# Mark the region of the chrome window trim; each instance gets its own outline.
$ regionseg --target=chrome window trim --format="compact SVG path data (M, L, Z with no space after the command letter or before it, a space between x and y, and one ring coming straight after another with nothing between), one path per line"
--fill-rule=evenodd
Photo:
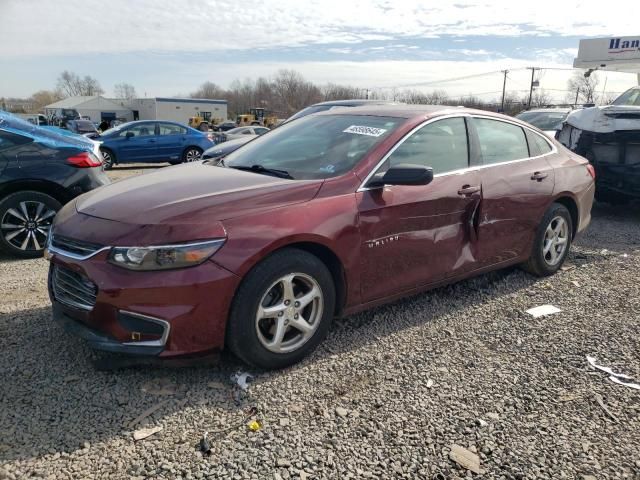
M160 319L146 315L124 310L119 310L121 313L145 320L161 325L163 328L163 333L160 339L156 340L151 340L136 342L124 342L121 344L128 346L155 347L165 347L170 331L170 323L165 320Z
M551 151L541 155L519 159L471 166L467 168L454 170L433 175L437 178L452 175L459 175L469 172L476 171L501 165L507 165L540 158L558 153L557 146L532 128L507 119L500 119L487 115L463 113L445 115L429 119L417 126L409 132L397 143L389 150L367 176L356 191L361 192L380 189L382 187L367 187L365 186L381 167L392 153L410 136L422 127L439 120L450 118L478 118L487 119L510 124L528 130L542 138L551 146Z
M380 188L381 187L367 187L365 186L369 181L386 161L395 151L402 144L412 135L418 130L427 125L443 119L452 118L468 118L472 116L467 113L454 113L431 118L426 120L415 127L397 142L383 157L365 178L364 180L356 191L357 192L367 191Z

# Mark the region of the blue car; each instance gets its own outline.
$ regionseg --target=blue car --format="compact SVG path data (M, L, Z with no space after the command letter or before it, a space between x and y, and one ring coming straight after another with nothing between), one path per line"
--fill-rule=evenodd
M95 140L102 142L100 149L102 153L104 168L109 170L115 164L138 162L168 162L172 164L195 161L200 159L202 152L213 146L213 142L205 133L175 122L163 121L136 121L126 123L106 131Z

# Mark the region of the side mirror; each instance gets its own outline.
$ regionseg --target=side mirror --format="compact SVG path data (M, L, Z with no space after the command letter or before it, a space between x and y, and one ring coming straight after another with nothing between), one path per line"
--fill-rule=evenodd
M367 187L382 187L385 185L410 185L417 186L429 184L433 179L433 171L431 167L409 164L402 164L391 167L381 176L375 175L368 184Z
M127 131L125 135L126 138L128 139L132 137L134 137L134 133L130 131Z

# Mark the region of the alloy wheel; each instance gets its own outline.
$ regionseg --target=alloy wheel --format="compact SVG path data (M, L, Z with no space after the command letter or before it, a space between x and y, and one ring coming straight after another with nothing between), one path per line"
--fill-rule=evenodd
M0 231L7 243L20 250L27 251L37 251L41 250L45 247L50 228L56 211L47 206L43 203L38 201L21 201L18 208L9 208L4 214L0 222Z
M113 159L112 154L105 150L102 150L101 152L103 159L103 164L105 169L110 169L113 165Z
M269 287L260 302L256 315L256 329L259 341L268 350L275 353L287 353L297 350L312 337L321 322L324 307L323 294L318 282L312 277L303 273L291 273L280 278Z
M187 162L193 162L199 160L201 156L201 152L199 150L195 149L189 149L186 153L185 157Z
M543 247L543 256L547 264L551 266L557 265L563 258L569 241L569 227L565 219L561 216L555 216L549 223L545 232Z

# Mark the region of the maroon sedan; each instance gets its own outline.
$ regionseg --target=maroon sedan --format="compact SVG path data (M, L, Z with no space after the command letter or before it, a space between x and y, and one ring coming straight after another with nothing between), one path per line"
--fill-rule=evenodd
M499 115L460 108L424 106L377 106L336 110L308 116L282 126L240 148L217 163L200 162L166 169L120 181L82 196L65 207L56 218L48 247L50 265L49 288L55 317L97 349L163 357L198 354L227 347L248 364L266 368L279 368L299 361L323 340L334 316L348 314L438 286L517 263L536 275L551 275L560 268L576 235L588 227L594 191L594 171L587 161L525 123Z

